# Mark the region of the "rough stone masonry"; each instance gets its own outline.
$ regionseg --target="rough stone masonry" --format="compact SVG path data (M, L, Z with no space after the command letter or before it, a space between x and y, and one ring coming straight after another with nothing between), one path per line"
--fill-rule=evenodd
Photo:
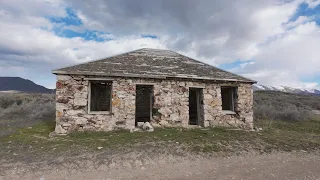
M149 115L146 110L141 113L147 112L148 118L152 126L167 127L194 127L193 123L190 119L194 118L194 111L197 111L197 118L198 126L206 127L221 126L232 126L247 129L253 129L253 97L252 84L257 82L243 77L220 69L169 50L149 49L145 48L95 61L51 71L57 75L56 92L56 127L55 132L58 134L66 134L75 131L109 131L120 128L127 129L134 129L136 125L136 112L146 105L140 106L136 105L137 93L137 85L152 85L152 107L148 106ZM110 97L106 102L101 97L103 106L107 107L108 111L100 112L93 112L89 110L91 105L91 84L97 80L108 83L94 84L95 89L93 94L102 92L97 90L103 84L107 84L109 89L106 91ZM226 111L226 104L230 107L230 111ZM231 86L235 91L227 91ZM228 93L232 95L228 98L224 98ZM196 97L195 92L193 88L197 88ZM195 101L197 105L197 109L194 108ZM96 97L94 102L98 102Z
M222 110L221 89L221 84L211 83L206 83L187 81L165 80L148 79L126 78L115 78L112 81L112 109L110 114L88 114L88 91L89 80L84 80L86 76L78 76L58 75L56 87L56 127L55 132L59 134L65 134L74 131L108 131L119 128L130 129L135 128L135 96L137 84L152 84L154 89L154 103L153 107L158 112L152 116L151 122L153 126L172 127L189 127L188 123L189 119L189 87L202 87L203 91L204 127L215 126L233 126L248 129L253 129L253 93L251 84L243 83L237 83L238 95L235 104L235 114L224 114Z

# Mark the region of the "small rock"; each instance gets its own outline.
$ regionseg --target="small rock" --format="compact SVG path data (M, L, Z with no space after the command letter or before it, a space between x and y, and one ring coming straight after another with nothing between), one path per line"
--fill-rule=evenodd
M130 133L137 132L141 132L143 130L139 128L132 128L131 130L130 128Z
M142 128L144 124L144 122L137 122L137 126L138 128Z
M143 126L142 125L142 129L148 132L153 132L154 130L154 129L149 122L145 122Z
M98 150L100 150L104 147L97 147Z
M116 167L116 163L114 162L112 162L109 166L109 168L114 169Z
M67 132L65 129L60 126L62 125L56 125L55 130L56 134L66 134Z
M49 134L50 139L51 138L56 136L57 135L55 131L54 131L50 133Z
M162 120L159 122L160 125L164 127L168 127L169 125L170 124L166 121Z

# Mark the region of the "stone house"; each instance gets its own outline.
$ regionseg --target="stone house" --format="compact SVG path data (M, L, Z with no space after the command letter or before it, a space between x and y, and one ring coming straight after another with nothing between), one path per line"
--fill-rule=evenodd
M51 71L57 75L56 90L56 126L55 133L64 134L74 131L108 131L119 128L132 129L140 122L150 122L153 126L170 127L174 126L187 127L200 126L204 127L215 126L234 126L249 129L253 129L253 94L252 85L255 81L225 71L169 50L147 49L141 49L134 51L103 59L60 69Z

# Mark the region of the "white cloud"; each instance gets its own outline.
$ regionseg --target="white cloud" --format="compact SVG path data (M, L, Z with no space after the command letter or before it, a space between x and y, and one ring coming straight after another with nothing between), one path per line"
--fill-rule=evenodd
M316 82L303 82L299 79L305 78L304 79L315 76L319 74L320 64L319 62L320 52L317 47L320 47L320 28L313 21L299 26L286 32L286 34L279 38L261 47L261 51L255 56L256 63L250 66L247 66L242 69L238 69L238 72L242 72L255 79L259 79L261 84L272 85L284 85L296 87L303 87L308 88L311 83L314 87Z
M306 0L306 2L310 8L314 8L320 4L320 0Z
M8 67L28 67L12 71L0 71L0 75L15 74L25 76L31 68L44 72L48 77L53 78L49 74L52 69L108 56L143 47L162 48L169 48L213 65L232 62L236 60L244 61L239 68L233 70L267 85L280 85L309 87L316 86L314 82L302 82L301 78L316 76L320 67L318 62L320 42L319 27L314 22L315 17L299 17L295 22L287 22L295 12L302 0L296 0L285 3L279 0L266 1L262 0L241 0L237 1L225 0L207 0L195 1L191 0L177 1L165 0L153 2L146 0L129 1L125 0L96 0L94 4L83 1L50 0L44 1L36 0L27 2L21 0L17 1L0 1L0 65ZM61 29L71 29L78 32L83 32L88 29L107 32L112 34L99 34L99 37L115 40L102 42L88 41L81 38L73 38L59 37L53 31L53 27L62 26L51 22L45 17L56 16L62 17L66 16L65 7L72 7L83 22L83 26L65 26ZM140 34L147 34L158 35L158 39L140 38ZM306 0L310 7L315 7L320 1Z

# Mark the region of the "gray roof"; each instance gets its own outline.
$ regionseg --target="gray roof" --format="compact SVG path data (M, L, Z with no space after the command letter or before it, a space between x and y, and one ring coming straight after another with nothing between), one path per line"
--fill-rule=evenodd
M185 56L169 50L150 49L146 48L141 49L110 57L99 60L51 71L55 74L70 74L107 76L126 77L156 78L182 78L208 80L225 81L238 81L251 83L255 83L255 81L231 73L217 68L207 64Z

